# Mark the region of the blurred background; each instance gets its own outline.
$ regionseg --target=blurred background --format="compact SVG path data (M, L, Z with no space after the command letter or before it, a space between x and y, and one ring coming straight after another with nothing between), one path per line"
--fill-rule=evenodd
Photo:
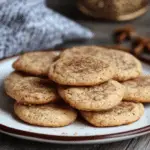
M150 35L150 29L149 31L150 23L150 9L148 5L148 11L132 19L126 20L125 21L111 20L107 19L107 16L105 19L90 17L92 16L87 15L80 11L78 5L77 5L79 1L75 0L62 0L64 1L58 0L53 1L51 0L47 0L46 2L48 7L53 9L70 18L87 27L92 30L95 34L94 40L95 39L100 39L97 41L97 40L90 42L93 44L98 44L97 42L99 42L103 44L106 44L110 42L112 43L110 34L117 28L122 27L126 25L131 25L135 27L137 32L140 34L143 34L141 35L146 36ZM123 1L125 0L119 0L116 2L123 2L127 3L125 6L125 4L121 7L123 10L123 7L128 7L128 1L129 0ZM96 1L97 3L101 1L102 0L91 0L91 2L92 2ZM140 1L136 0L131 2L136 3L137 1L137 6ZM149 2L150 2L150 0L146 1ZM102 13L104 12L100 12L98 13ZM87 0L82 0L85 1Z
M143 40L147 40L150 45L149 34L150 36L150 9L149 4L150 0L134 0L136 1L129 0L123 1L125 0L111 0L113 1L105 0L106 1L100 0L70 0L54 0L56 1L47 0L46 3L48 7L53 9L82 25L90 29L94 33L94 37L92 39L88 40L68 42L62 44L57 47L59 48L63 48L72 46L77 45L100 45L118 47L122 49L131 51L141 59L145 61L150 63L149 53L150 55L150 47L139 49L139 44L141 40L137 42L137 38L133 37L130 42L117 42L114 36L116 30L126 30L127 26L132 28L129 34L135 34ZM146 52L146 55L142 52ZM136 47L135 45L136 42Z
M150 26L150 8L149 4L150 0L90 0L35 0L0 0L0 33L1 31L0 39L2 39L0 43L0 58L6 57L17 54L23 51L28 51L46 49L61 49L78 45L100 45L104 46L113 47L131 52L135 54L139 58L143 60L150 61L149 57L150 49L150 32L149 28Z

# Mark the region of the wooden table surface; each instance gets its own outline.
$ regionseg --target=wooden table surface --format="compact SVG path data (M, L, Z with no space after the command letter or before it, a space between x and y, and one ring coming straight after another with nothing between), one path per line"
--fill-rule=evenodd
M129 140L114 143L108 144L104 144L84 145L67 145L51 144L43 143L43 144L36 142L19 139L8 136L1 133L0 134L0 150L21 150L37 150L35 149L42 150L77 150L75 149L82 150L150 150L150 135L146 135L141 137ZM105 45L112 44L111 35L112 32L116 27L125 25L126 24L130 24L134 25L139 33L148 36L150 36L150 8L148 13L144 16L137 19L133 21L122 23L113 22L99 21L87 18L78 12L76 12L72 9L66 10L61 8L64 8L64 4L61 5L61 7L55 7L56 5L52 5L51 1L48 1L48 4L55 9L67 15L75 20L79 23L91 29L95 34L96 35L94 40L86 41L87 42L82 42L82 44L92 44ZM75 7L71 4L76 1L74 0L72 2L68 1L70 6L70 3L72 7ZM73 44L66 44L62 46L70 46ZM56 3L57 5L57 0Z
M0 134L0 150L150 150L150 135L143 136L139 138L137 138L130 140L113 143L105 144L100 144L80 145L66 145L54 144L42 143L25 140L15 138L2 134Z

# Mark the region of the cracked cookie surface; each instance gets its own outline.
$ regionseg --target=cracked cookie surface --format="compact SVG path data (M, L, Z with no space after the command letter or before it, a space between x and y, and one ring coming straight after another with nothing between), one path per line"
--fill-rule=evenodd
M17 101L17 102L25 104L43 104L51 102L55 102L59 97L56 91L54 83L52 83L52 81L46 79L42 79L38 77L21 77L18 79L19 74L14 76L11 75L6 78L4 82L5 88L5 90L7 94L8 95Z
M55 127L59 127L68 125L72 123L76 120L77 115L76 111L69 107L70 106L55 104L37 105L33 105L29 106L16 103L14 105L14 111L17 116L22 120L27 123L34 125L40 126Z
M32 52L26 53L20 56L13 64L13 68L17 70L17 71L21 71L29 74L40 76L46 76L48 75L48 71L50 66L52 63L52 62L56 60L59 54L59 53L55 51L45 52L47 51L42 52L43 51L39 52Z
M141 117L144 113L144 107L142 103L126 102L122 101L119 105L112 109L107 111L98 112L94 112L80 111L80 112L84 119L94 126L101 127L118 126L132 123L140 119Z
M148 102L146 103L150 102L150 76L148 76L144 75L146 76L141 76L132 80L130 80L123 82L124 87L125 85L126 90L124 98L124 100L135 101L144 103L145 101L145 103Z
M78 56L85 55L94 56L100 59L100 60L104 60L110 64L113 64L115 68L116 71L114 79L119 81L123 81L138 77L139 76L141 75L142 71L142 67L140 61L138 60L132 55L126 52L121 51L108 48L97 46L78 46L80 47L75 47L68 49L67 49L61 53L60 57L62 58L65 57L74 56Z
M104 82L114 77L115 71L113 65L112 65L108 63L103 60L96 58L98 57L86 56L75 56L73 57L66 57L58 59L58 60L51 65L49 72L49 78L51 79L57 83L64 85L83 86L90 86L99 84Z
M73 107L80 110L93 111L98 111L107 110L112 108L116 106L121 102L124 95L124 86L123 86L118 82L113 80L109 80L109 81L99 85L90 87L76 87L60 86L58 89L58 91L61 97L68 103Z

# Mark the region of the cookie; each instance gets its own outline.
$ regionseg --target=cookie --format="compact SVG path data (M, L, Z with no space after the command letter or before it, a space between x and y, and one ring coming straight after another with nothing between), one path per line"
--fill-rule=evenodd
M142 66L139 60L137 59L132 55L126 52L111 50L110 49L111 53L110 51L110 58L111 56L116 65L115 64L116 68L117 71L115 76L114 79L120 81L124 81L135 78L141 75L142 73Z
M14 111L17 116L23 121L30 124L39 126L56 127L60 127L68 125L72 123L76 120L77 115L76 111L69 107L65 105L64 106L55 104L37 105L31 105L31 106L15 103L14 106Z
M104 61L105 60L98 59L97 57L87 56L76 56L72 57L66 57L59 59L50 66L49 74L49 78L57 83L64 85L83 86L88 86L97 85L106 81L114 77L115 71L113 65Z
M122 81L128 80L134 78L135 78L141 75L142 71L142 67L140 61L138 60L132 55L126 52L121 51L108 48L97 46L82 46L80 47L74 47L66 50L59 56L62 58L72 56L78 56L85 55L94 56L100 59L100 60L104 60L108 62L109 63L113 64L115 67L116 72L114 78L115 80Z
M150 102L150 76L141 76L137 78L136 79L130 80L123 82L123 84L126 88L125 97L124 95L124 100L135 101L145 103Z
M26 53L22 55L13 63L13 67L15 70L24 72L32 75L43 76L47 76L48 74L49 67L54 60L56 60L59 54L60 53L53 51L49 52L43 51L45 52L40 51L42 52L32 52Z
M7 94L8 95L14 99L18 102L24 104L43 104L51 102L55 102L59 97L56 91L54 84L50 80L38 78L39 77L28 77L16 79L16 76L9 75L12 76L7 78L6 79L4 83L5 89L5 90ZM11 77L11 81L10 79Z
M91 124L94 126L101 127L106 127L117 126L129 124L134 122L140 119L144 112L144 107L142 103L126 102L122 101L119 105L112 109L108 111L97 112L93 112L81 111L81 114L85 120L86 120Z
M109 80L109 81L99 85L90 87L72 87L60 86L58 89L60 96L68 103L73 107L79 110L92 111L98 111L107 110L112 108L116 106L122 101L124 94L124 86L123 86L118 82L113 80Z

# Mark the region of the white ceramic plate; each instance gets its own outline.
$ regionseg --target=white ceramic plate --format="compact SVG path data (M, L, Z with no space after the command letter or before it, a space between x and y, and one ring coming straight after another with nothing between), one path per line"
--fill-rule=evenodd
M3 86L3 81L6 76L11 72L13 71L12 67L11 66L14 61L18 57L11 57L13 58L8 58L1 61L0 62L0 131L9 135L21 138L33 140L38 141L54 143L74 144L89 143L89 144L94 143L102 143L113 142L132 138L143 135L149 133L150 133L150 104L145 105L145 112L142 118L138 121L129 125L120 126L120 127L99 128L93 127L86 123L82 121L77 121L71 125L70 125L66 127L56 128L38 127L26 124L22 122L15 117L13 113L13 105L14 101L5 94ZM146 74L150 74L150 66L143 64L144 72Z

